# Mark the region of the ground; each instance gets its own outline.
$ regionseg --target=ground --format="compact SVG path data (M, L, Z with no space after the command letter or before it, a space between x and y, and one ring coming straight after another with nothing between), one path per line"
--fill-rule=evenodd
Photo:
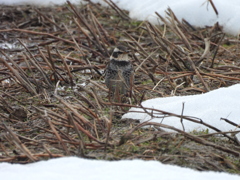
M0 136L1 162L26 163L57 157L68 156L76 156L93 159L119 160L124 159L134 159L157 160L167 164L174 164L202 171L213 170L240 174L239 152L240 148L239 143L234 137L224 137L221 133L215 134L209 134L207 130L202 132L196 131L188 133L180 130L173 133L163 131L160 125L153 123L150 127L135 120L120 118L131 107L139 107L142 101L150 98L188 95L204 93L221 87L225 87L238 83L240 79L239 67L240 61L239 40L223 33L220 26L216 24L212 27L201 28L192 27L188 22L179 20L175 17L169 8L169 21L164 20L165 26L133 20L128 17L128 12L122 11L113 4L111 8L89 3L81 6L66 4L62 6L47 7L17 6L0 6L2 11L0 30L1 41L0 88L1 95L0 108ZM119 44L123 44L131 50L131 58L135 71L134 92L132 97L124 97L122 102L109 102L108 90L104 83L104 70L114 47Z

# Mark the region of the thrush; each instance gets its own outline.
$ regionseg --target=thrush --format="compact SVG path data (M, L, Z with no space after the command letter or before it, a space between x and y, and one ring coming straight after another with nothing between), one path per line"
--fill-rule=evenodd
M109 64L107 65L106 70L105 79L105 83L109 90L110 97L116 100L116 99L120 99L121 95L131 96L134 78L134 72L133 67L128 54L129 52L126 47L122 46L117 46L114 50L110 58Z

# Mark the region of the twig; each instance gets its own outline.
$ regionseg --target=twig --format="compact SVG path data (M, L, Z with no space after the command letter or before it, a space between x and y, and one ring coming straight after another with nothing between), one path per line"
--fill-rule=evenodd
M181 115L182 116L184 116L183 115L185 102L184 104L184 101L182 104L182 110ZM182 126L184 132L185 130L183 123L183 120L181 116L180 123L181 121Z
M66 155L70 155L70 153L68 149L63 141L61 137L58 133L56 129L50 119L51 118L46 117L48 116L43 116L46 120L53 132L62 146L65 151Z
M193 62L189 56L187 58L191 66L195 72L197 76L198 76L204 87L207 92L211 91L210 90L209 88L203 79L201 75Z
M210 146L217 149L231 154L238 157L240 156L240 153L236 151L230 149L219 145L217 145L211 142L205 140L199 137L195 136L192 135L188 133L176 128L172 126L169 126L167 125L154 122L147 122L142 125L143 126L151 125L156 126L158 126L173 130L178 132L182 134L186 137L194 141L202 144L208 146Z
M5 125L5 123L3 123L4 128L8 131L13 141L26 156L33 162L37 161L39 159L35 157L34 157L26 146L22 143L21 142L17 136L16 136L12 130Z
M67 112L67 115L69 120L74 127L74 128L78 135L79 139L79 144L81 158L82 157L86 156L85 155L85 146L83 140L82 134L81 133L77 127L74 121L71 113Z

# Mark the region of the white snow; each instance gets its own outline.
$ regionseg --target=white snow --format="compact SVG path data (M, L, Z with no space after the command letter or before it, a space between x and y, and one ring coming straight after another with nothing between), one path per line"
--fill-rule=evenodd
M158 23L158 19L156 17L155 12L158 12L161 16L165 17L166 15L165 11L169 6L178 18L180 20L183 18L191 24L195 26L203 27L207 25L213 25L217 22L224 27L224 31L231 34L236 35L240 34L240 25L238 21L240 17L240 10L239 12L240 4L240 0L230 0L232 1L224 0L212 0L219 14L217 16L212 7L207 0L149 0L141 1L141 3L136 0L131 1L127 0L116 0L113 2L118 2L117 4L123 9L130 11L130 17L134 19L143 20L148 20L154 23Z
M169 6L180 20L183 18L191 24L195 26L201 27L213 25L217 22L223 27L224 31L230 34L234 35L238 35L240 32L240 25L239 21L240 17L240 0L212 0L218 12L218 16L214 11L213 8L207 0L146 0L142 1L136 0L111 0L115 3L121 8L129 11L129 16L134 19L141 20L148 20L153 23L159 23L159 20L154 12L158 12L161 16L165 17L166 15L165 11ZM45 6L57 4L64 4L67 0L0 0L0 4L13 5L24 4L45 5ZM68 0L74 4L78 4L85 1L82 0ZM102 0L92 0L92 2L99 2L105 5L107 4Z
M23 5L27 4L32 5L47 6L51 6L56 4L60 5L65 3L67 1L65 0L0 0L0 4L9 5ZM71 2L75 4L77 4L83 1L81 0L68 0Z
M219 120L222 118L225 118L230 120L235 123L240 125L240 105L239 100L240 84L236 84L227 88L220 88L201 95L183 96L179 96L160 98L151 99L146 101L142 103L142 106L145 107L157 109L165 111L176 114L181 115L184 102L184 108L183 115L188 116L192 116L198 118L207 123L223 131L233 131L240 130L240 128L236 128L236 127L227 123L223 120ZM144 113L130 112L135 111L143 112L143 110L138 108L131 108L128 113L123 116L122 118L140 119L141 122L151 120L151 122L161 122L164 124L169 125L182 130L182 125L179 118L173 116L169 117L160 118L151 118L148 114ZM208 127L187 120L182 120L186 131L198 130L204 130ZM216 132L210 129L209 129L209 132ZM240 133L238 133L237 137L240 138Z
M1 179L8 180L34 180L77 180L81 179L88 180L116 180L120 179L145 180L155 180L159 179L170 180L182 179L187 180L192 180L194 177L194 180L213 179L224 180L228 179L235 180L239 180L239 176L235 175L231 175L226 173L210 172L201 172L195 171L191 169L179 167L171 165L165 165L159 162L155 161L131 160L112 161L90 160L83 159L75 157L63 157L65 158L60 158L24 165L4 163L0 163L0 173Z
M169 165L164 165L157 161L125 160L111 162L107 161L81 159L74 157L61 158L24 165L5 163L0 163L0 178L6 180L20 179L29 180L35 180L52 179L50 180L83 179L89 180L94 179L102 179L106 180L111 179L136 179L140 180L144 179L161 179L168 180L183 179L187 180L214 179L223 180L228 179L235 180L239 179L239 176L225 173L209 172L200 172L185 168ZM147 19L153 23L158 23L155 13L156 11L164 17L167 6L171 8L180 20L183 18L193 25L202 27L206 25L212 25L218 21L224 28L225 32L235 35L238 35L240 31L240 25L239 21L240 17L240 0L212 0L220 15L216 15L211 6L207 4L207 0L146 0L142 1L136 0L112 0L121 8L129 11L131 18L142 20ZM182 103L185 102L184 115L194 116L200 118L204 121L224 131L236 130L236 128L219 119L222 117L229 119L240 125L240 107L239 100L240 84L227 88L223 88L201 95L179 97L159 98L150 100L143 102L143 106L167 111L181 115ZM47 5L61 4L65 3L65 0L0 0L0 4L12 5L27 4L42 5L49 6ZM179 118L169 117L164 119L163 123L171 125L178 128L182 127L179 122ZM184 120L184 125L187 131L203 129L201 125ZM151 117L143 113L133 113L129 112L124 117L134 118L147 120ZM73 3L79 4L82 0L69 0ZM158 122L162 119L157 118L152 120ZM95 0L93 1L103 3L103 0Z

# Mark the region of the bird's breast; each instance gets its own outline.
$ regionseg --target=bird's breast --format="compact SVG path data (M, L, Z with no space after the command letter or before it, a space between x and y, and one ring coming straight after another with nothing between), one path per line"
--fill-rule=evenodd
M112 69L125 68L130 68L132 66L130 61L118 60L112 59L111 61L110 59L110 64L109 64Z

